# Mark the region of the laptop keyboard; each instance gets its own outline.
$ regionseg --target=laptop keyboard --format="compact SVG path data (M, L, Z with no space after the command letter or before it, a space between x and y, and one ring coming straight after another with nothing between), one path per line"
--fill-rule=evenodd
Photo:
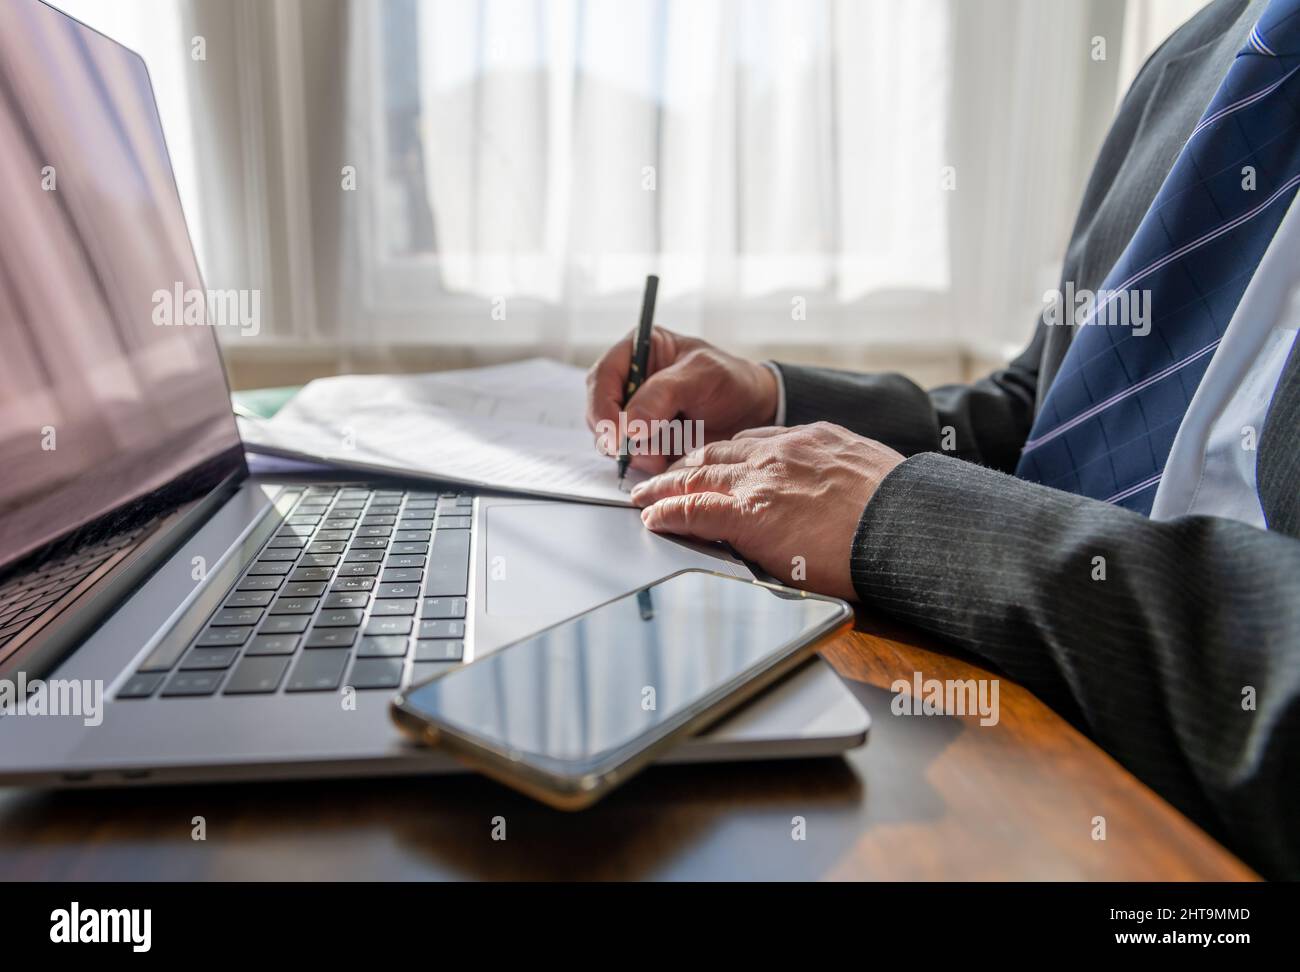
M146 530L141 526L106 538L57 557L0 585L0 649L47 611L100 566L120 551L133 544Z
M264 695L339 691L344 685L360 690L391 690L426 679L463 659L473 498L450 493L311 486L305 492L177 660L174 651L153 653L117 692L116 699L201 698L216 695Z

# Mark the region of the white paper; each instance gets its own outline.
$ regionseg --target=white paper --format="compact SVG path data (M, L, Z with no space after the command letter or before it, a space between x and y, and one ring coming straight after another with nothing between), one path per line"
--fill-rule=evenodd
M618 488L617 461L598 452L585 421L585 372L581 369L542 358L500 366L422 375L340 376L309 382L272 420L238 419L246 449L267 454L322 461L347 468L419 476L496 490L630 506L628 494ZM627 487L645 477L629 470Z

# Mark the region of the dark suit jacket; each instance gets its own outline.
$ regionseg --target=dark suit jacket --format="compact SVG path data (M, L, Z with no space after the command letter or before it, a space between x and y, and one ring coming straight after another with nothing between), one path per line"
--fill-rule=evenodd
M1074 720L1138 776L1268 875L1300 878L1300 388L1300 342L1288 362L1271 405L1257 454L1258 489L1269 530L1204 515L1159 522L1105 503L1010 477L1036 412L1073 336L1073 329L1040 322L1028 347L1010 366L972 385L923 390L899 375L866 375L782 365L789 425L826 419L888 444L911 457L888 476L862 515L851 554L854 583L861 599L983 657ZM1061 281L1096 290L1128 241L1263 7L1266 0L1216 0L1170 38L1147 63L1126 96L1092 173L1065 260ZM956 428L956 455L940 453L940 429ZM1106 579L1092 580L1096 556L1106 559ZM1079 827L1088 827L1095 808L1079 806Z

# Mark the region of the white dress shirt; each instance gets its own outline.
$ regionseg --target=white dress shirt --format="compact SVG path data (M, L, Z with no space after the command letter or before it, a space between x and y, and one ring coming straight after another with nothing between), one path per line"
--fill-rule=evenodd
M1255 475L1258 443L1277 384L1295 342L1300 314L1300 203L1300 196L1292 202L1251 280L1180 425L1153 502L1151 519L1166 519L1189 514L1213 515L1239 520L1262 528L1267 526L1259 499Z

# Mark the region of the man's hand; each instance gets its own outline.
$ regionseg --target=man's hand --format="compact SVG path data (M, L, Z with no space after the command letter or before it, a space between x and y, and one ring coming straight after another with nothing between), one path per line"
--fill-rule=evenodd
M705 443L727 439L741 430L771 424L775 418L778 394L776 380L767 367L723 352L702 341L659 328L653 330L647 378L626 407L627 422L682 419L702 422ZM612 347L588 373L588 426L595 432L602 421L617 424L633 346L630 336ZM675 457L632 454L631 467L652 473L662 472ZM597 448L608 455L617 455L620 444L597 436Z
M730 543L737 553L793 586L856 600L850 576L850 549L861 515L883 478L905 458L886 446L827 422L792 428L759 428L740 433L732 439L708 444L674 464L667 472L637 485L630 496L642 509L643 522L650 530Z

